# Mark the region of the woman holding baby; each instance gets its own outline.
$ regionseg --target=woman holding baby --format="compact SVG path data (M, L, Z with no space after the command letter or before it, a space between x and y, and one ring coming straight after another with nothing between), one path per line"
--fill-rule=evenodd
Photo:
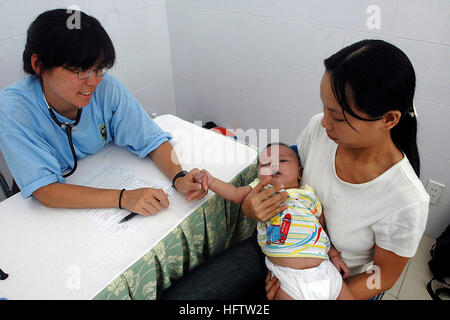
M337 267L350 291L356 299L369 299L391 288L397 281L409 259L414 256L426 225L429 203L429 197L419 179L420 163L416 139L417 131L417 114L413 105L416 78L412 63L400 49L382 40L363 40L344 48L324 61L325 69L320 86L320 95L323 105L323 112L312 117L307 126L302 131L296 142L303 172L301 184L313 186L322 204L327 233L342 262ZM170 299L243 299L264 296L264 279L266 283L267 298L273 299L280 287L278 279L267 273L262 253L254 236L214 257L198 267L165 292L163 298ZM273 188L265 188L271 181L271 176L267 176L245 196L241 208L247 216L258 221L265 221L285 210L286 206L280 204L288 198L286 192L279 192L282 188L275 184Z

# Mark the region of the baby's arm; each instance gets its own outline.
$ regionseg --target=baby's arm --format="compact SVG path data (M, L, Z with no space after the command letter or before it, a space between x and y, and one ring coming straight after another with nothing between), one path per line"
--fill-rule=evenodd
M203 170L193 178L194 180L199 183L203 180L204 175L207 175L208 179L208 185L211 190L224 199L229 200L237 204L241 204L243 200L251 190L250 186L239 187L235 187L234 185L225 182L217 178L211 176L210 172Z

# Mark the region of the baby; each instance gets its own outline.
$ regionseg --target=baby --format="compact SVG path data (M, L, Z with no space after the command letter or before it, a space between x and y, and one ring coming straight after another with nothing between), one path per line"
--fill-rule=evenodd
M258 164L258 178L248 186L236 187L211 176L209 172L203 170L195 176L195 180L200 183L207 175L207 182L210 189L223 198L240 204L251 190L260 182L259 178L266 175L270 175L272 185L281 185L288 194L288 199L282 204L287 204L288 208L268 221L258 223L258 242L266 256L266 264L268 268L280 281L280 289L275 296L276 300L294 299L299 300L319 300L354 299L352 295L335 266L342 262L338 254L333 254L332 263L328 256L330 249L330 241L323 227L325 223L321 204L313 189L307 185L300 187L300 182L302 169L298 155L286 144L279 143L268 145L260 154Z

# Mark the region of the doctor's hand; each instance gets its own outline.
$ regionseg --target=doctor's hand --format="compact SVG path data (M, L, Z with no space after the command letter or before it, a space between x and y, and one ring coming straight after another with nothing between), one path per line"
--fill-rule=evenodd
M159 189L145 188L141 188L139 189L131 190L127 190L123 192L121 203L122 208L127 209L128 211L137 213L144 216L147 216L155 214L160 210L169 206L168 194L166 194L163 190Z
M245 198L241 205L242 212L248 217L254 220L264 222L268 220L272 217L288 208L287 204L280 206L282 202L288 198L287 192L278 192L285 187L281 185L273 187L263 191L264 187L271 182L271 176L262 176L260 183L254 188L253 188Z
M213 177L206 169L202 169L202 170L195 174L194 177L195 182L202 184L202 188L205 190L206 190L210 187L212 183L214 178Z
M203 181L199 182L195 181L195 176L200 173L200 169L194 168L186 175L180 178L176 179L175 184L176 189L181 193L188 196L184 199L188 202L195 200L199 200L203 198L207 194L209 190L207 182L207 176L203 177Z

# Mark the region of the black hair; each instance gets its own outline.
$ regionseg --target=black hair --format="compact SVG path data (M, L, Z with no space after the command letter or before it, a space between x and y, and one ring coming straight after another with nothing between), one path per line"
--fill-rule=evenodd
M418 177L420 176L420 162L417 144L417 119L414 113L413 101L416 82L414 68L405 53L395 46L382 40L363 40L346 47L324 60L326 71L330 73L332 89L335 97L342 109L346 121L350 124L345 116L345 112L360 120L369 121L379 120L385 113L391 110L399 110L402 115L400 121L390 131L391 137L397 148L404 152ZM372 118L367 119L356 115L348 103L349 88L357 108Z
M30 25L27 32L27 40L23 55L23 68L25 72L32 75L36 74L33 69L31 63L31 55L37 54L43 72L44 71L54 67L63 66L76 68L81 70L85 70L98 65L98 69L105 68L111 68L114 64L116 58L113 43L105 30L97 19L88 15L83 12L63 9L56 9L41 13Z

